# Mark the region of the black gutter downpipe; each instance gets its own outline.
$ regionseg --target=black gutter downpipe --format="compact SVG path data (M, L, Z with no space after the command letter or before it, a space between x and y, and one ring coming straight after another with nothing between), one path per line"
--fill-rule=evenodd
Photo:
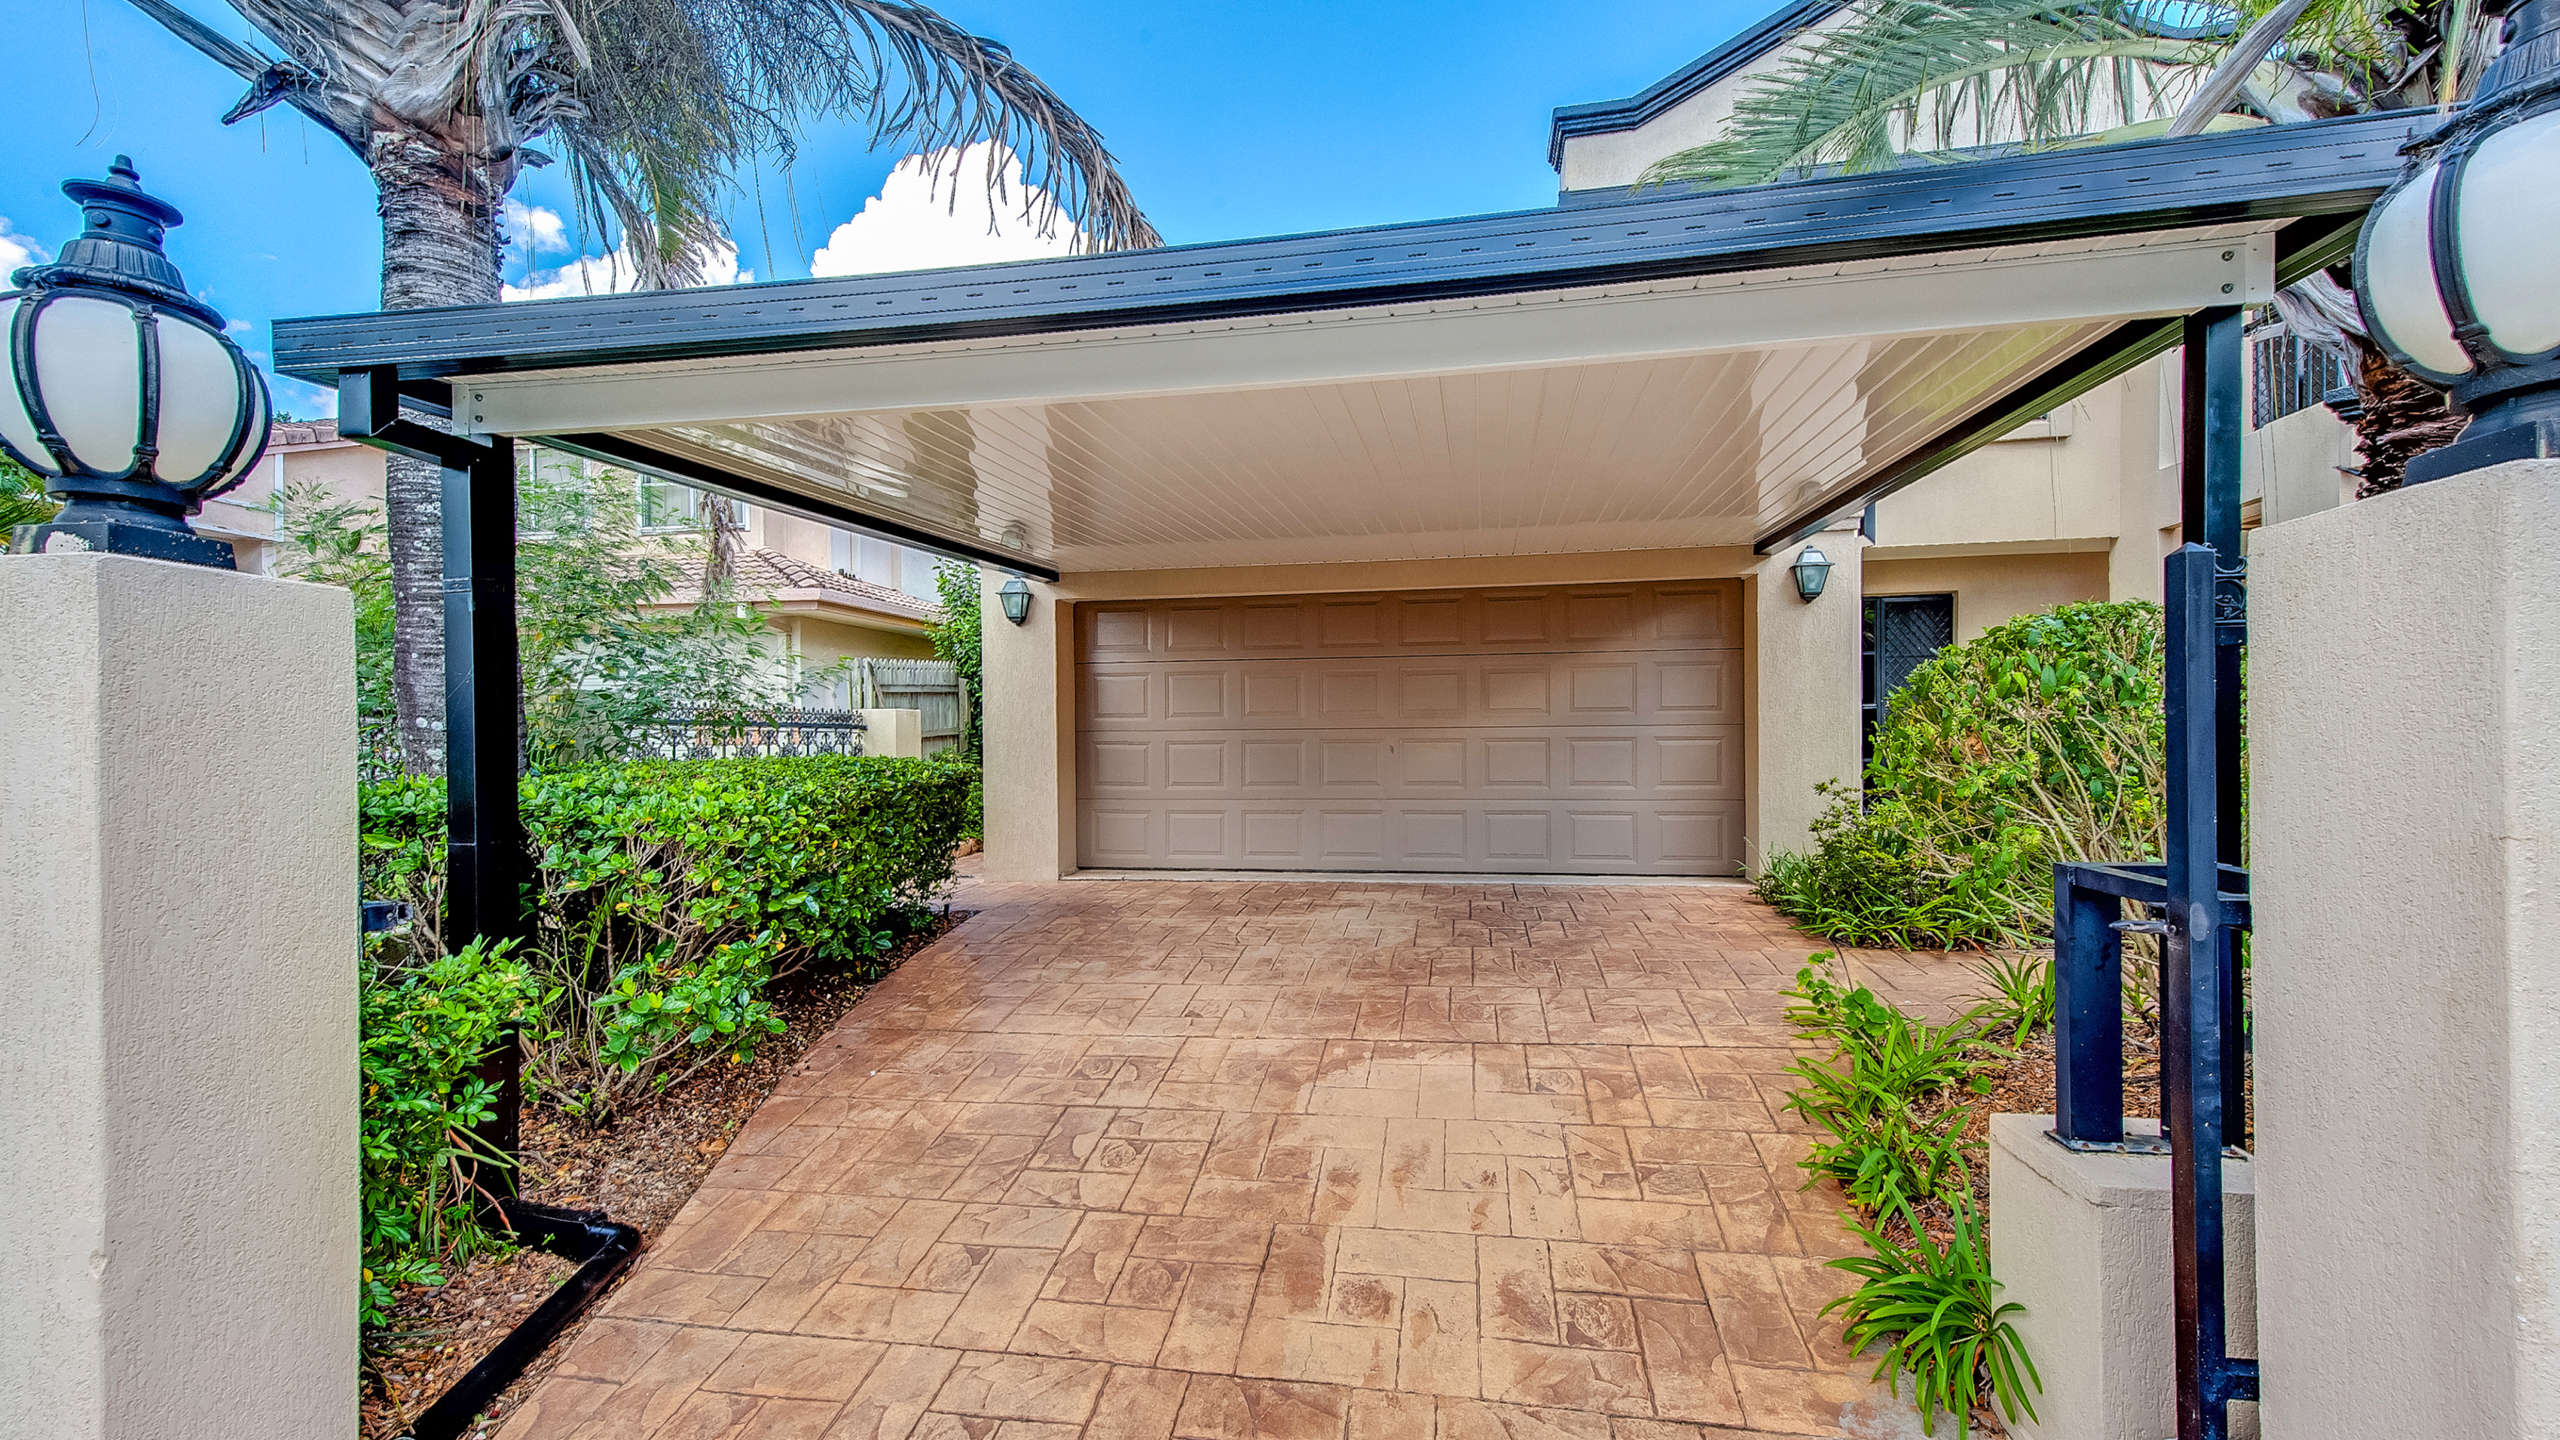
M598 1296L633 1263L641 1246L641 1234L629 1225L611 1222L599 1211L574 1211L508 1198L497 1205L521 1243L582 1262L576 1272L401 1434L401 1440L456 1440Z
M524 941L530 866L519 809L520 707L516 613L515 444L505 436L482 440L453 435L404 418L396 370L378 369L340 374L339 435L442 466L446 733L448 813L446 937ZM507 1156L506 1162L467 1163L466 1180L480 1197L481 1222L524 1245L579 1262L579 1270L403 1432L407 1440L453 1440L632 1264L643 1242L639 1231L595 1211L569 1210L522 1200L517 1193L522 1095L520 1035L511 1026L474 1071L498 1091L494 1115L475 1132L482 1153Z

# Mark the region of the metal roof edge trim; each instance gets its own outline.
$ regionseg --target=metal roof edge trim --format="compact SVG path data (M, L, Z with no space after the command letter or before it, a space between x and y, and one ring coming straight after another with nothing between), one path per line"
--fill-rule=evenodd
M1631 97L1555 107L1552 116L1548 158L1551 166L1560 170L1565 140L1574 136L1635 130L1778 47L1794 34L1825 19L1843 7L1845 0L1795 0Z
M1465 298L2365 209L2397 175L2410 117L2386 114L1725 191L1354 230L928 271L277 321L273 333L278 371L324 384L340 371L398 366L403 379L1111 328Z

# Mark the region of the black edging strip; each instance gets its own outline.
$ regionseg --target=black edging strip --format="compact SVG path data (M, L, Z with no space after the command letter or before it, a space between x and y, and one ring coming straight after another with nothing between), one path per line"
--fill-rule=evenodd
M642 1244L636 1228L608 1220L602 1211L576 1211L509 1198L499 1201L500 1212L521 1244L580 1262L578 1270L401 1434L403 1440L456 1440L602 1292L632 1264Z

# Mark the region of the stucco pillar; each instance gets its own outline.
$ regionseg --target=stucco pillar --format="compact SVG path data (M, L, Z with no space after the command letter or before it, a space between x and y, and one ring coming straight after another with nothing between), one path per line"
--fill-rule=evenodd
M1852 528L1824 532L1810 541L1835 563L1823 594L1811 604L1799 599L1790 570L1803 545L1784 546L1748 573L1744 588L1749 640L1746 661L1752 723L1746 746L1750 779L1745 818L1745 852L1755 873L1770 849L1803 851L1811 847L1811 822L1826 805L1813 787L1830 778L1856 784L1861 772L1861 539Z
M2529 461L2435 482L2258 530L2251 541L2250 761L2262 1411L2268 1440L2379 1440L2420 1435L2515 1440L2560 1432L2560 838L2560 465Z
M985 841L984 878L1002 881L1052 881L1075 866L1073 739L1073 606L1058 600L1053 587L1031 580L1032 597L1027 622L1018 626L1005 619L995 597L1007 573L982 566Z
M864 755L893 758L919 758L923 757L922 714L921 710L866 708L857 711L865 726L862 742Z
M2043 1386L2032 1395L2036 1418L2019 1417L2010 1431L2024 1440L2156 1440L2176 1434L2172 1195L2169 1157L2072 1152L2050 1139L2053 1115L1998 1114L1992 1117L1990 1144L1990 1249L2000 1301L2025 1307L2015 1320ZM2223 1170L2229 1353L2244 1357L2256 1354L2253 1272L2254 1195L2251 1161L2226 1158ZM2254 1405L2235 1401L2230 1416L2233 1440L2256 1440L2260 1433ZM2157 1121L2128 1118L2127 1133L2158 1135Z
M355 723L351 600L343 590L124 557L59 554L0 558L0 609L11 621L0 670L0 990L11 1011L0 1064L0 1430L72 1440L241 1435L340 1440L357 1425L357 1129Z

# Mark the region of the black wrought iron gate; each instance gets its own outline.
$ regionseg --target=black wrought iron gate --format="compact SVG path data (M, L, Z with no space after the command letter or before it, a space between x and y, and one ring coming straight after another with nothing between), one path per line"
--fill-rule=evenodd
M2240 542L2240 479L2244 409L2242 311L2220 306L2191 316L2185 327L2182 384L2182 544L2165 563L2167 788L2164 865L2056 865L2057 1141L2074 1149L2156 1151L2160 1144L2123 1132L2121 935L2150 932L2161 941L2162 1129L2171 1161L2178 1440L2220 1440L2228 1434L2228 1402L2258 1398L2257 1364L2227 1355L2222 1159L2244 1092L2247 1046L2241 983L2241 938L2249 926L2248 877L2242 866L2241 683L2247 612ZM2120 919L2124 900L2143 901L2154 918Z

